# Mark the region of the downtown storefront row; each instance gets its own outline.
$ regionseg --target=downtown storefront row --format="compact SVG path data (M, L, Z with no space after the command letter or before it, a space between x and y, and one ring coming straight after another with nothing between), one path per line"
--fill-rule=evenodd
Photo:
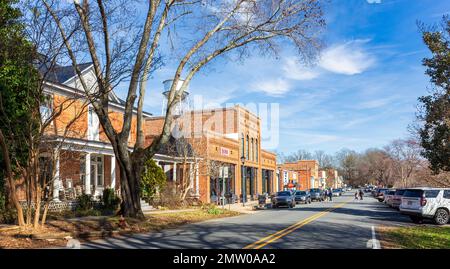
M199 198L202 202L222 204L233 203L252 200L256 200L259 194L276 192L281 187L276 179L276 155L261 148L261 137L260 118L241 106L234 106L227 108L221 108L198 111L189 111L185 112L177 118L177 127L189 129L185 126L190 125L190 133L194 133L193 129L201 127L193 136L187 139L194 150L194 158L199 158L198 173L198 184L194 187L199 189ZM156 126L162 126L164 117L152 117L146 120L149 141L161 131Z

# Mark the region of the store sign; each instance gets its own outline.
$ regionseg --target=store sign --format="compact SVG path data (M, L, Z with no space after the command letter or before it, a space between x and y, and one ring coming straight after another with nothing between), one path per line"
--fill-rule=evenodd
M230 150L227 148L225 148L221 147L220 150L220 154L224 156L229 156L230 154Z

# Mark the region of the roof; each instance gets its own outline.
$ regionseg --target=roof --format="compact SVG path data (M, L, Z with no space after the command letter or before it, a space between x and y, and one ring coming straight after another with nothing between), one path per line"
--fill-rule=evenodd
M62 66L56 65L53 69L46 74L46 79L52 82L63 84L70 79L76 76L76 72L73 66ZM82 72L88 69L92 64L92 63L88 62L90 63L85 63L77 65L78 69Z
M175 137L171 136L170 135L169 141L163 145L162 145L160 149L157 153L159 154L172 156L179 157L195 157L195 152L192 146L186 139L181 137L181 138L176 139Z
M45 62L41 61L37 63L38 67L37 67L40 73L45 76L45 80L50 82L67 86L65 83L69 81L69 80L77 75L75 69L72 65L66 66L57 65L57 64L52 67L50 67L49 63ZM112 91L110 91L108 98L111 103L121 106L125 107L126 102L120 98ZM77 65L77 66L81 73L93 67L92 62L88 62L86 63L82 63ZM148 117L153 114L146 112L142 113ZM134 109L137 110L137 106L134 106Z

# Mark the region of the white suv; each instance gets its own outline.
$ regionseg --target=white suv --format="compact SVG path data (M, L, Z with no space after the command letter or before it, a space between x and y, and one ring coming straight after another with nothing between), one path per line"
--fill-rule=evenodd
M413 222L417 223L421 223L424 218L432 218L436 224L441 225L447 224L449 222L450 210L450 188L412 188L405 191L402 197L400 208L402 213L410 216Z

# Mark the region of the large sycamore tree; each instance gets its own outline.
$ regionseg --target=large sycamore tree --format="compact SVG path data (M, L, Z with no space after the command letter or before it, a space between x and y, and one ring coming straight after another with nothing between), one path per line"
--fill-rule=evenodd
M423 148L423 156L429 160L431 170L436 174L442 171L450 171L450 18L447 16L443 18L441 27L426 27L422 24L420 27L422 31L424 42L432 54L430 58L423 59L423 65L427 68L426 73L430 78L430 80L433 85L431 94L420 98L421 108L418 118L423 124L419 129L420 141Z
M139 194L140 178L145 161L153 156L160 146L168 141L173 125L173 110L181 95L198 72L219 57L223 60L239 60L255 52L275 56L280 49L287 46L295 47L302 61L314 59L320 47L320 30L324 25L322 0L160 0L138 1L111 0L83 1L61 1L41 0L34 2L33 12L51 14L52 20L45 21L58 29L68 58L79 77L81 85L99 118L100 123L111 143L121 171L122 210L125 216L142 217ZM172 76L173 82L168 95L168 102L165 121L161 135L150 145L144 144L143 115L143 107L147 86L147 81L152 72L158 68L165 59L176 63ZM125 110L123 116L123 124L120 129L114 128L108 114L108 93L119 85L126 89ZM96 80L96 91L91 91L77 66L82 61L89 61L93 63ZM137 111L137 140L132 149L128 145L133 115L135 107ZM42 27L43 31L48 27Z

